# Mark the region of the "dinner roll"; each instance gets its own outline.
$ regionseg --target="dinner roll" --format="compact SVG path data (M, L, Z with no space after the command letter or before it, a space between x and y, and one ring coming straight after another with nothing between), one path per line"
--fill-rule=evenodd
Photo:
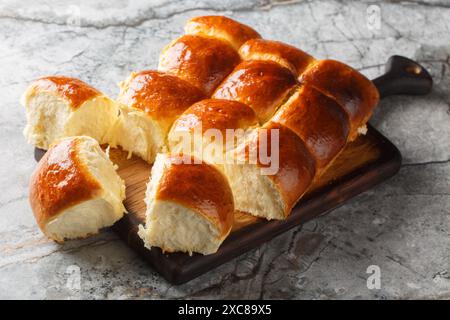
M314 159L301 139L290 129L278 123L269 122L256 132L255 136L237 150L235 163L225 163L224 172L228 179L233 193L236 210L249 213L256 216L268 219L285 219L290 213L293 207L310 186L316 171ZM264 155L272 157L269 162ZM252 162L252 153L256 161Z
M306 85L314 87L326 95L334 99L342 106L349 116L350 122L350 140L354 140L360 133L365 133L366 129L366 123L372 115L374 107L378 104L379 98L379 94L377 89L373 83L363 75L346 64L333 60L322 60L312 63L300 77L300 81Z
M214 37L226 41L237 51L241 45L249 39L260 38L260 35L253 29L232 19L222 16L199 16L191 19L186 23L184 29L186 34L205 36Z
M205 95L210 96L214 90L220 83L233 69L240 61L239 54L228 43L218 39L191 35L185 35L173 41L164 48L160 56L158 70L164 72L177 76L200 89Z
M76 136L62 139L51 147L40 161L31 178L29 192L30 203L38 225L46 236L58 242L62 242L66 239L83 238L97 233L101 228L109 226L121 218L126 210L122 203L125 197L125 184L116 172L113 164L106 153L101 149L97 141L87 136Z
M117 119L118 109L115 103L97 90L80 80L73 78L61 76L49 76L34 81L25 92L22 98L22 103L26 109L27 124L24 133L28 142L39 148L46 149L57 139L68 136L85 135L92 137L101 143L107 143L107 133Z
M152 164L157 152L164 152L166 144L165 140L172 123L191 105L195 102L201 100L204 96L200 90L178 77L151 70L147 70L131 74L121 85L121 90L117 100L120 106L120 115L109 140L112 146L119 145L130 153L133 153Z
M297 76L301 74L315 59L310 55L299 49L290 45L277 41L261 39L251 39L241 46L238 52L243 60L258 60L273 61L289 69Z
M348 116L344 110L333 100L312 87L308 86L301 86L277 112L271 120L271 121L280 123L294 131L303 141L315 159L319 170L325 169L343 148L347 141L349 133L349 121Z
M147 248L160 247L163 252L173 252L178 251L191 253L196 252L205 255L215 253L230 231L233 223L234 206L232 193L224 175L213 166L200 162L189 156L164 154L158 154L151 172L151 178L147 188L145 201L147 205L145 228L141 225L139 229L139 234Z
M171 153L178 153L191 154L211 164L222 164L226 160L225 156L227 151L234 149L239 142L239 139L244 140L247 134L259 124L256 115L252 109L246 105L236 101L216 99L207 99L196 103L187 109L174 123L168 136L168 142Z
M260 122L264 123L274 114L277 109L287 97L297 83L295 76L287 69L272 61L257 61L251 60L240 63L233 71L220 85L216 90L212 97L216 99L224 99L238 101L251 107L257 115Z

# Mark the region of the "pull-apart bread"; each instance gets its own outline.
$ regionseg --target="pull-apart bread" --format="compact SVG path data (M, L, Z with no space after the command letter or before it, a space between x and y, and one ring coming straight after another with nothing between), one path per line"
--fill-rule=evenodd
M239 147L236 155L236 161L224 164L224 172L227 177L233 192L236 210L247 212L253 215L269 219L285 219L300 197L306 192L312 181L316 170L315 161L309 152L304 142L289 128L274 122L269 122L257 130L251 139ZM271 156L271 163L266 160L265 155ZM253 156L255 161L250 160Z
M125 197L125 184L116 172L113 163L109 160L108 156L100 147L97 141L87 136L76 136L63 139L51 146L47 152L40 161L31 178L29 194L31 207L39 226L45 235L58 242L62 242L66 239L83 238L96 233L102 228L109 226L121 218L126 210L122 203Z
M146 196L147 210L146 225L138 231L147 247L159 247L168 252L176 251L214 253L231 230L234 209L268 219L285 219L299 200L330 165L348 143L366 132L366 124L379 100L379 94L372 82L351 67L333 60L319 60L295 47L281 42L264 39L252 28L223 16L204 16L190 19L185 26L185 34L167 45L160 54L158 69L134 73L122 83L118 98L115 103L79 80L59 77L50 77L37 80L24 95L28 122L26 133L28 141L44 149L57 138L78 134L91 136L101 143L118 146L154 164ZM61 195L56 209L83 205L85 200L65 200ZM38 209L37 218L42 228L53 213ZM63 228L84 229L67 219ZM52 193L59 194L59 185L54 183L48 186ZM40 163L38 171L44 176L49 167ZM87 179L84 170L79 178ZM92 201L90 193L83 198ZM47 208L51 205L32 206Z
M240 61L231 72L216 88L212 94L213 99L239 102L253 109L260 125L258 130L232 153L235 161L225 163L223 168L233 191L236 210L248 212L254 215L271 219L282 219L288 216L293 206L343 149L346 143L355 139L358 135L365 132L365 125L378 101L378 92L373 83L355 70L345 64L331 60L317 60L310 55L292 46L276 41L261 39L257 33L245 33L247 39L244 43L235 32L229 31L247 27L238 27L231 23L224 23L224 17L205 17L195 18L187 23L185 30L195 30L195 35L204 37L204 41L225 40L236 49L239 42ZM250 150L259 149L261 141L267 146L277 144L279 149L274 160L278 161L278 169L271 173L257 153L257 161L250 162ZM212 119L211 107L201 111L198 107L194 117L189 109L176 121L169 135L169 146L173 145L172 132L194 127L198 121L185 121L199 118ZM184 59L177 57L177 64L182 65ZM218 160L207 156L206 161L215 162ZM273 141L265 141L272 138L271 132L277 133L273 136ZM235 124L228 125L231 130ZM194 147L194 154L199 154Z
M141 226L139 232L140 237L144 240L145 246L149 248L156 246L161 248L165 252L183 251L190 254L194 252L209 254L216 252L223 241L230 232L233 222L234 213L233 196L225 176L213 166L188 156L169 154L158 154L151 173L151 179L148 185L145 200L147 207L145 228Z
M120 145L123 149L140 157L152 164L157 153L166 151L166 137L173 122L190 106L204 97L203 93L192 85L178 77L156 71L148 70L131 74L121 85L121 89L118 98L120 113L119 119L111 132L110 141L111 146Z
M184 29L186 34L210 37L222 40L226 42L230 45L237 51L247 40L262 38L255 30L247 26L229 18L222 16L199 16L191 19L185 24Z
M80 80L62 76L51 76L38 79L31 84L22 97L22 103L26 109L27 124L24 133L28 142L42 149L48 149L51 143L60 138L79 135L86 135L92 137L101 143L108 143L108 132L116 121L118 116L118 108L114 102L94 88Z

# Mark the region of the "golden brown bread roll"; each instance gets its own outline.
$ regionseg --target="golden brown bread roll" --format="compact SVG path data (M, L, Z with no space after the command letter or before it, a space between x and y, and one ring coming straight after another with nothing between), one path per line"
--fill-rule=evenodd
M214 167L203 162L197 161L191 156L164 154L158 154L152 169L151 178L147 188L146 199L147 208L145 228L140 225L139 236L144 240L145 246L149 249L154 246L159 247L165 252L181 251L191 253L196 252L206 254L215 253L230 231L233 223L234 208L232 192L223 174Z
M168 136L168 142L171 153L177 153L192 154L200 158L209 163L216 164L223 164L227 150L231 150L239 143L238 139L244 139L249 129L258 127L258 122L255 112L248 106L239 102L227 100L215 99L207 99L196 103L187 109L174 123ZM227 146L226 141L233 142Z
M118 118L118 108L114 102L94 88L80 80L62 76L49 76L34 81L27 89L22 97L22 103L26 109L27 123L24 133L29 143L43 149L48 149L51 143L60 138L69 136L82 135L90 136L102 143L107 142L107 135L109 130Z
M83 238L96 233L103 227L111 226L114 222L120 219L126 211L122 203L125 197L125 185L116 172L113 164L94 139L86 136L76 136L63 139L51 147L40 161L32 176L30 183L29 195L30 203L38 225L46 236L61 243L66 239Z
M254 60L273 61L290 70L296 75L300 75L311 63L315 61L313 57L299 49L290 45L277 41L261 39L253 39L245 42L239 50L240 55L243 60Z
M227 43L221 40L213 38L208 38L192 35L186 35L177 39L165 47L160 56L158 70L164 72L177 76L197 87L209 97L219 83L227 76L240 61L238 53Z
M185 25L184 29L186 34L197 35L209 37L212 37L226 41L237 51L242 44L248 40L256 38L260 38L260 35L253 29L232 19L222 16L201 16L199 17L195 17L189 20Z
M278 123L268 122L256 132L253 138L248 141L237 150L235 163L225 163L224 172L228 179L234 196L235 209L268 219L283 219L288 216L292 208L309 187L315 174L315 163L314 159L301 139L290 129ZM263 155L273 156L269 163ZM255 159L255 163L251 162L252 154ZM259 149L263 149L261 154Z
M165 151L167 134L174 120L178 118L187 108L195 102L201 100L204 96L200 90L178 77L151 70L147 70L131 74L121 85L121 90L117 100L120 104L120 116L109 138L109 142L113 146L119 145L124 149L139 156L148 162L153 163L156 153Z
M343 148L347 141L349 133L349 121L348 116L342 108L333 100L312 87L301 86L277 112L271 120L280 123L293 131L303 140L316 161L318 170L325 168Z
M372 114L374 108L378 103L379 99L379 95L378 91L372 82L360 73L352 68L340 62L332 60L323 60L313 63L300 77L300 81L306 85L314 87L323 93L336 100L342 106L349 116L350 120L350 140L354 140L360 133L365 133L365 125Z
M220 85L216 90L212 97L216 99L225 99L238 101L251 107L256 113L260 122L264 123L274 114L277 109L287 97L297 83L295 76L287 69L272 61L244 61L237 66L233 71Z

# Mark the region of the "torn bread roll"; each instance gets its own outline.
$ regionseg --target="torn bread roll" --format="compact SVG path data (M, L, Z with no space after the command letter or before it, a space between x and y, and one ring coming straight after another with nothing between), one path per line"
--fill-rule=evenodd
M27 124L23 132L28 142L41 149L48 149L51 143L63 137L82 135L90 136L102 144L108 142L108 132L118 118L118 106L113 101L94 88L80 80L62 76L51 76L38 79L31 84L22 97L22 103L26 109Z
M290 213L293 207L310 186L316 171L316 164L314 159L303 141L290 129L278 123L268 122L255 132L254 136L243 145L239 146L235 154L235 162L224 164L224 172L230 184L234 197L235 209L260 217L268 219L285 219Z
M196 252L205 255L215 253L232 228L234 211L233 198L231 190L224 175L213 166L205 163L186 155L158 154L152 169L150 181L147 188L145 201L147 206L145 227L140 226L139 234L147 248L158 247L164 252L173 252L178 251L190 253Z
M62 242L66 239L83 238L98 233L99 229L109 226L121 218L126 210L122 203L125 197L125 184L116 172L115 168L108 156L101 148L97 141L90 137L84 136L77 136L64 138L50 147L50 148L40 161L31 178L29 190L29 197L32 210L39 226L46 236L58 242Z
M157 153L166 151L166 137L173 122L190 106L204 97L201 91L187 82L177 77L152 70L140 71L132 74L121 84L121 90L117 99L120 109L119 119L113 129L109 138L111 146L120 146L125 150L140 157L152 164Z
M258 126L258 120L254 111L246 105L236 101L217 99L206 99L196 103L187 109L174 123L168 135L168 143L171 153L177 153L190 154L195 156L210 164L221 165L226 161L227 154L237 147L237 145L244 141L251 131Z

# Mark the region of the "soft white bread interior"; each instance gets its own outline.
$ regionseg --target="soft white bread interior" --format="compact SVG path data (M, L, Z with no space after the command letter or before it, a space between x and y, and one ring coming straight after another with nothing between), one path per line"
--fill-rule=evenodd
M166 151L166 137L173 122L192 104L203 98L203 92L178 77L151 70L137 72L133 72L125 81L120 84L121 89L117 100L120 108L120 116L109 138L111 146L119 145L130 153L133 153L152 164L157 153Z
M234 196L235 209L268 219L285 219L290 213L292 208L309 187L316 170L314 161L303 142L294 132L280 124L269 122L256 131L253 136L236 150L234 155L236 159L232 162L228 162L222 167L230 185Z
M109 226L121 218L126 210L121 202L125 199L125 184L116 172L115 166L110 160L108 156L101 148L97 141L90 137L84 136L74 136L76 137L63 138L51 147L40 161L30 181L30 203L36 219L41 229L46 236L58 242L62 242L67 239L82 238L98 233L99 229Z
M273 181L266 176L261 174L260 170L257 166L250 164L244 164L234 165L229 163L222 167L228 179L233 192L236 210L249 213L256 216L265 218L269 220L274 219L284 219L284 205L280 194L277 190Z
M70 136L83 135L92 137L101 143L108 143L108 132L118 118L118 108L115 102L87 84L77 79L59 76L40 78L32 83L22 97L22 103L26 109L27 124L24 131L24 135L29 143L43 149L48 149L51 143L61 138Z
M203 162L196 163L193 157L180 155L158 154L152 169L150 182L148 184L145 201L147 206L145 227L140 225L139 234L147 248L159 247L165 252L173 252L178 251L190 253L196 252L205 255L215 253L232 228L234 209L232 193L225 177L214 167Z
M157 153L166 151L165 137L164 133L156 120L143 111L122 104L120 107L120 114L119 119L116 123L113 130L110 131L109 142L112 147L120 146L129 153L129 157L133 154L152 164Z

